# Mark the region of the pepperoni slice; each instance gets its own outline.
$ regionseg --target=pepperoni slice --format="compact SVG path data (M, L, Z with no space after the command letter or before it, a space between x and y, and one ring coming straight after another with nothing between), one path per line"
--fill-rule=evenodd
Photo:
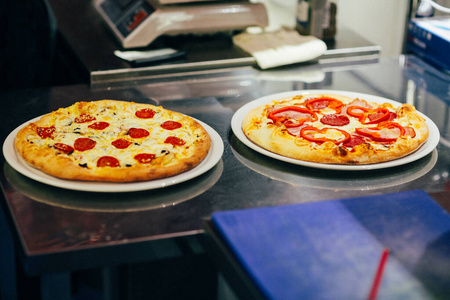
M161 124L161 127L167 130L173 130L182 127L182 124L178 122L174 121L165 121L165 122Z
M102 130L106 128L110 125L108 122L96 122L92 124L87 127L92 129L96 130Z
M142 153L134 156L134 159L138 161L140 163L149 163L157 156L154 154Z
M151 109L147 108L143 108L145 109L141 109L135 112L136 117L140 118L145 119L153 118L155 114L155 111Z
M92 149L95 147L96 143L95 141L89 138L79 138L75 140L74 145L74 149L80 151L84 151Z
M125 149L130 145L133 143L125 139L118 139L114 141L111 144L118 149Z
M328 114L329 115L324 115L320 120L320 122L326 125L337 126L342 126L346 125L350 123L350 121L348 117L344 115Z
M387 117L385 111L381 109L377 109L371 113L368 113L367 117L370 121L372 123L378 123L383 120L388 120L390 117L390 112L387 112ZM367 124L367 121L366 122Z
M100 157L97 162L97 167L120 167L120 165L119 160L111 156L102 156L104 157Z
M63 152L63 153L68 154L72 153L74 150L74 148L66 144L62 143L55 143L53 146L53 148Z
M174 146L180 146L186 144L186 142L182 139L174 136L170 136L165 139L164 143L172 144Z
M140 128L130 128L128 131L129 136L132 138L141 138L149 136L149 132L147 130Z
M52 136L53 132L55 132L56 128L53 126L49 126L51 127L37 127L37 134L43 139L47 138Z
M340 113L341 110L344 105L342 102L336 99L328 97L322 97L320 98L312 99L307 102L306 105L308 109L313 110L322 110L328 108L335 110L336 113Z
M84 123L92 121L96 119L96 118L88 114L82 114L80 115L73 120L77 123Z
M344 143L343 142L343 146L349 148L353 148L364 143L365 143L365 139L361 136L356 135L352 135L350 139Z

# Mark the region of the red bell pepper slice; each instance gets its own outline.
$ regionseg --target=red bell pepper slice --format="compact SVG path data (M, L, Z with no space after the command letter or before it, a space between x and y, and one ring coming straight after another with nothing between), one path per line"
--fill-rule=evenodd
M272 111L267 115L272 121L277 122L283 123L287 127L296 127L301 126L304 122L309 121L315 122L318 118L317 115L312 111L306 108L301 107L297 106L286 106ZM307 118L299 118L293 119L295 118L290 117L288 113L290 111L297 112L311 116Z
M349 140L351 139L351 135L348 133L346 131L334 128L326 128L320 129L310 126L306 127L304 127L300 132L300 136L305 139L310 141L315 142L320 144L321 143L330 141L336 144L344 143ZM318 133L322 135L327 135L328 130L329 131L338 131L342 136L343 137L339 138L336 139L325 136L316 137L315 135Z
M390 117L390 111L386 108L382 107L374 109L369 109L364 107L356 106L349 106L347 109L347 113L351 116L359 118L359 121L363 124L373 124L380 123L380 122L388 120Z
M354 131L361 135L366 136L375 141L380 142L394 142L401 136L405 135L405 129L399 124L395 122L383 122L376 127L370 128L358 128Z
M328 97L322 97L320 98L312 99L307 102L306 105L308 109L313 110L322 110L328 108L333 109L338 114L340 113L342 108L344 105L342 102L336 99Z

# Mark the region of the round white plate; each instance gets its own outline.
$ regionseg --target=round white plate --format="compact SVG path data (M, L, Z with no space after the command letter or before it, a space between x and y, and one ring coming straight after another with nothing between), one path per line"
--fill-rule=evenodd
M211 147L209 152L205 159L195 168L181 174L166 178L148 181L125 183L94 182L84 181L75 181L62 179L54 177L28 165L17 153L14 146L14 141L18 131L29 123L40 119L40 116L23 124L10 133L4 142L3 149L4 156L7 162L18 172L34 180L53 186L73 190L95 192L129 192L147 190L161 188L177 184L194 178L208 171L218 163L222 156L224 149L223 141L218 133L208 125L196 119L205 129L211 137Z
M352 92L333 90L302 90L300 91L292 91L265 96L248 103L237 110L232 119L231 124L233 132L239 140L247 146L256 151L269 157L294 164L315 168L335 170L370 170L386 168L402 165L415 161L425 156L435 149L439 143L440 137L439 131L435 123L422 113L418 112L422 117L424 117L429 128L429 137L425 143L416 151L408 155L398 159L386 162L364 165L342 165L318 163L303 161L283 156L269 151L257 145L248 139L242 130L242 123L244 118L248 112L257 107L278 99L295 95L314 94L321 94L325 93L332 94L338 94L353 98L362 98L368 101L379 103L391 103L397 106L402 103L385 98L367 94Z

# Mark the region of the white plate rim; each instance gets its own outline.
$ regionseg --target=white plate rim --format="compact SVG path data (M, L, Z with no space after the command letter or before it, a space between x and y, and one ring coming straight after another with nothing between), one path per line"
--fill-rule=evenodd
M247 138L242 129L242 122L247 113L254 108L268 103L274 100L296 95L319 94L336 94L354 98L360 97L372 102L384 103L385 101L394 105L401 105L401 103L393 100L378 96L363 93L337 90L296 90L293 91L278 93L261 97L250 102L239 108L232 117L231 124L232 130L236 137L243 143L250 148L266 156L282 161L303 166L321 169L347 171L352 171L371 170L387 168L403 165L417 160L427 155L433 151L439 143L440 139L439 129L433 121L425 115L418 111L421 116L425 118L430 133L426 142L418 149L414 152L408 155L398 159L386 162L364 165L342 165L318 163L303 161L283 156L269 151L255 144Z
M202 121L194 119L203 126L210 136L211 140L211 147L209 152L203 161L199 165L192 169L181 174L170 177L148 181L124 183L104 182L77 181L62 179L49 175L37 169L30 166L22 160L16 151L14 145L14 141L18 131L31 122L39 120L42 116L39 116L20 125L8 135L3 145L3 152L5 159L11 167L21 174L39 182L53 186L66 189L89 192L110 192L114 193L123 192L132 192L156 189L170 186L184 182L206 173L218 163L222 156L224 149L224 145L221 137L214 129Z

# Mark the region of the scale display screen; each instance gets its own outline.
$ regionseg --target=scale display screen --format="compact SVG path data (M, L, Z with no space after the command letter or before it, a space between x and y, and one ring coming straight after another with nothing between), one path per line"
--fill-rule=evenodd
M125 0L106 0L100 5L104 12L115 26L120 33L124 38L128 36L139 24L152 14L155 10L147 1Z
M208 0L92 0L97 10L125 49L146 47L160 36L165 35L174 36L184 34L205 34L235 30L241 30L251 26L258 26L263 27L267 26L267 14L263 3L253 3L248 0Z

